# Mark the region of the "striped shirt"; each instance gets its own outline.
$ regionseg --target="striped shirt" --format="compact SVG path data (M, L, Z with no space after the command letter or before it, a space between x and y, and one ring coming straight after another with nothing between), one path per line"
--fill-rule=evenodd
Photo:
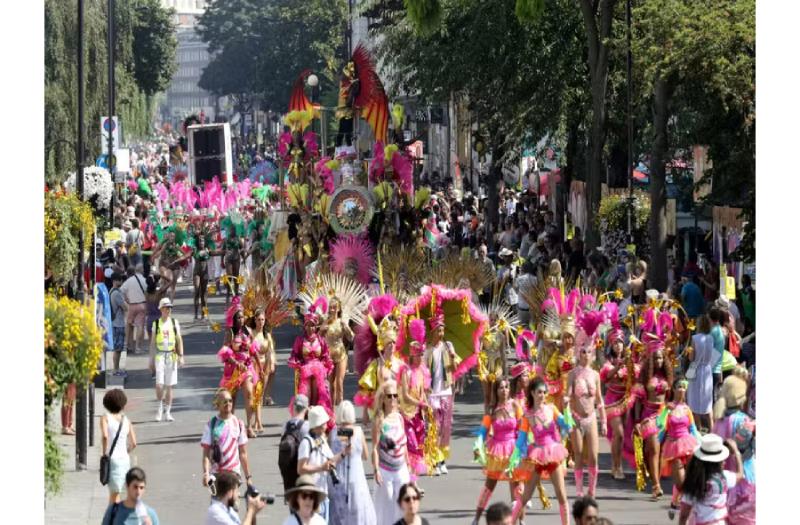
M399 471L406 463L405 459L406 445L406 436L402 418L399 413L394 413L387 416L382 423L380 434L378 454L379 456L379 467L387 471Z
M222 461L218 464L212 462L211 469L211 473L214 474L220 471L227 471L239 473L240 468L239 447L246 444L248 440L243 422L234 415L231 415L228 419L223 420L218 417L214 419L215 425L213 432L214 437L219 445L222 455ZM205 448L210 448L212 445L212 432L211 425L212 421L210 420L205 427L200 445Z

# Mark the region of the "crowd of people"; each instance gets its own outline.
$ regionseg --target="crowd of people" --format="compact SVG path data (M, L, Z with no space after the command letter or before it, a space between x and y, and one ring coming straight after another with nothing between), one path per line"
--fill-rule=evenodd
M747 275L734 302L720 294L718 274L693 255L682 268L674 268L667 291L650 289L646 262L630 253L585 252L580 228L565 228L534 194L508 189L500 191L498 232L489 226L488 199L468 193L459 196L450 180L431 188L423 203L401 198L395 215L379 209L364 235L314 234L314 217L287 206L275 186L244 177L230 186L214 181L195 187L162 157L160 145L138 150L127 194L113 210L113 228L97 247L94 279L108 287L113 329L113 373L124 377L121 355L147 352L159 404L154 420L175 421L171 409L185 352L180 323L171 315L178 283L192 282L195 320L224 333L215 409L201 435L203 486L213 493L206 523L253 523L266 502L256 491L247 456L247 440L258 438L264 426L260 407L273 404L270 389L279 364L272 331L294 318L303 325L287 360L296 384L277 457L290 513L284 524L428 524L420 514L424 476L447 476L454 412L464 391L479 382L484 399L484 416L475 422L474 460L483 468L485 483L476 489L474 523L521 523L536 491L544 508L552 507L543 484L553 485L561 523L602 523L596 504L600 439L610 441L614 480L633 474L640 491L648 480L654 502L663 496L660 479L671 475L670 519L710 523L754 523L755 345L755 292ZM158 524L156 512L141 503L146 474L138 467L130 468L128 453L137 445L133 424L124 416L125 393L111 388L103 397L107 414L101 421L103 452L110 457L109 504L103 524L125 523L132 514L145 523ZM348 368L358 373L358 394L350 400L344 397L344 379ZM226 312L215 322L208 295L226 294ZM508 502L488 505L499 481L509 483ZM241 483L246 486L247 512L240 520L237 509ZM234 404L240 390L244 404L243 419L236 416ZM566 486L574 482L577 498L570 507ZM61 423L71 433L71 413ZM394 224L391 236L383 225Z

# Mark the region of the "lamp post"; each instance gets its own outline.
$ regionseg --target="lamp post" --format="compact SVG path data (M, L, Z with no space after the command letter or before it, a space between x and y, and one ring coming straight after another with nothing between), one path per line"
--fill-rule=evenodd
M313 109L318 109L317 101L319 90L319 79L316 74L312 73L307 77L306 81L307 85L311 88L311 101ZM315 126L312 112L312 131L314 131ZM324 157L325 150L323 140L322 145L322 154ZM322 133L322 127L320 127L320 136ZM320 115L321 118L321 112Z
M632 184L633 176L633 134L632 101L632 62L631 39L631 0L627 0L626 5L627 41L627 67L626 78L627 90L627 134L628 138L627 167L628 196L629 204L627 214L628 238L629 244L633 244L633 226L632 221L633 209L633 188Z

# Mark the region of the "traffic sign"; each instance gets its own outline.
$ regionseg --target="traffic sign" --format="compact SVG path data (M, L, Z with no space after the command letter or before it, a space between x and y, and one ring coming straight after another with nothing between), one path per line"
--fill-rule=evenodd
M117 116L115 116L110 119L106 116L102 116L100 119L100 130L101 152L103 154L108 154L108 149L109 133L111 133L113 137L113 153L116 153L120 145L119 121Z

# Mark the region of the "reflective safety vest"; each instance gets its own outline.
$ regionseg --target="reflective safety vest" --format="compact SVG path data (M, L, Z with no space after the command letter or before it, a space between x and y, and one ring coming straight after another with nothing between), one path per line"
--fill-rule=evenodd
M156 350L162 352L174 352L175 350L177 338L177 321L170 317L165 323L161 324L161 318L158 318L154 323L153 333L155 336L156 346Z

